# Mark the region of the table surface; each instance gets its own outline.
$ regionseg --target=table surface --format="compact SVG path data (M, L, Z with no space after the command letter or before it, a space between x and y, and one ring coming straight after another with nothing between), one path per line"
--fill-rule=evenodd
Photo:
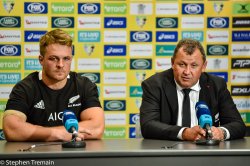
M215 146L199 145L194 144L196 143L183 141L183 142L172 141L162 140L138 139L114 139L92 140L86 140L86 148L62 148L61 143L59 142L12 142L0 141L0 159L25 158L38 158L42 156L43 158L70 157L96 157L123 156L123 157L134 156L199 156L213 155L230 156L250 156L250 137L246 137L243 139L220 142L220 144ZM19 149L26 149L32 145L36 145L37 146L29 151L19 151ZM56 145L50 145L52 144L58 144ZM44 144L45 146L41 145Z

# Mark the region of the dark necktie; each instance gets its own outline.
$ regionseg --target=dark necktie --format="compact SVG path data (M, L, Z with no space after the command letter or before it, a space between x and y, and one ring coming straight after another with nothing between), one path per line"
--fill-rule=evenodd
M182 126L185 127L190 127L191 121L190 105L189 91L190 93L191 89L184 89L182 90L184 93L183 107L182 112L183 110L182 115Z

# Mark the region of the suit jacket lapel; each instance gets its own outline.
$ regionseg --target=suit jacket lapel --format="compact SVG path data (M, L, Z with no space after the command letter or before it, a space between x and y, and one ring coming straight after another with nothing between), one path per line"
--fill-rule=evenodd
M201 90L200 91L199 97L199 101L204 101L211 109L211 94L210 96L211 90L212 88L207 79L205 75L203 74L202 74L199 81L200 81Z

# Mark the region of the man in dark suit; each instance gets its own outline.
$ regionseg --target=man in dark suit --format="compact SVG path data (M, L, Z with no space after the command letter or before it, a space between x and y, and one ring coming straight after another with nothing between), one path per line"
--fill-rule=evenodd
M212 139L220 140L235 139L244 137L245 133L246 127L227 88L226 82L222 78L205 73L207 63L204 49L198 41L190 39L185 39L180 41L175 49L174 54L171 60L172 68L154 75L142 82L143 95L142 98L142 104L140 110L140 120L142 136L145 138L154 139L181 140L193 141L206 138L206 134L205 130L199 127L195 109L195 104L199 101L204 101L208 106L211 113L213 124L211 130L213 135ZM189 89L189 97L190 117L184 115L183 111L184 89ZM189 118L188 126L183 125L186 118Z

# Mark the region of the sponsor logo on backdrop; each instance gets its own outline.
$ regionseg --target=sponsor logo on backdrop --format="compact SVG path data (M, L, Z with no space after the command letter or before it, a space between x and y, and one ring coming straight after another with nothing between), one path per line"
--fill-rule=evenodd
M209 57L208 59L207 57L208 65L207 63L207 68L205 69L212 70L228 70L228 58L213 58Z
M229 40L229 31L212 31L208 30L207 33L207 37L206 35L207 41L208 42L228 42Z
M141 97L143 92L141 86L130 86L130 97Z
M174 52L174 50L176 46L177 45L156 45L156 56L172 56Z
M83 47L84 52L89 56L94 52L95 46L94 44L84 44Z
M48 28L48 17L46 16L24 16L24 28Z
M156 28L177 28L178 26L178 18L176 17L157 17L156 20Z
M152 15L153 11L152 4L150 3L131 3L130 6L130 14L133 15Z
M240 15L246 14L244 15L250 14L250 3L249 2L247 3L242 3L238 2L240 3L233 3L233 9L232 10L233 14L242 14Z
M130 34L130 42L152 42L152 31L131 31Z
M20 70L21 68L21 59L14 59L10 58L12 59L0 59L0 70Z
M41 70L42 68L38 59L25 59L24 62L24 66L25 70Z
M250 56L250 44L246 44L243 43L239 44L234 44L230 45L233 47L231 47L232 49L231 51L232 55L237 56Z
M52 19L52 28L73 28L74 26L74 17L54 17L50 18Z
M156 58L155 68L157 72L158 71L159 71L168 69L172 67L171 60L171 58L163 58L165 59L161 58Z
M135 69L139 70L148 69L152 69L152 59L130 59L130 69Z
M0 101L0 112L5 110L7 102L8 101Z
M139 114L129 114L129 124L133 124L131 125L136 124L136 120L137 121L140 119Z
M204 17L182 17L181 27L184 29L187 28L195 29L198 28L204 28Z
M21 45L0 45L0 56L20 56L21 54Z
M204 14L204 4L198 3L200 4L189 4L183 3L182 6L182 14Z
M114 138L118 139L127 137L126 136L126 128L124 127L106 127L104 131L104 138L114 139Z
M250 58L234 58L232 59L231 68L234 69L250 69Z
M0 99L8 99L13 87L8 87L10 86L6 87L8 86L1 86L0 89Z
M233 99L235 104L236 104L236 108L237 107L239 111L246 110L250 110L250 102L249 98L241 98L243 99L238 98L237 99Z
M214 2L213 4L213 8L216 13L219 14L220 14L220 11L221 13L224 7L224 3L222 2Z
M232 31L232 41L250 41L250 31Z
M78 14L100 14L101 9L100 8L100 3L78 3Z
M18 42L21 42L21 31L19 30L0 30L0 43L7 42L16 42L14 43Z
M129 127L129 138L135 138L136 136L136 131L135 127Z
M126 68L126 59L104 59L104 70L125 70Z
M174 31L157 31L156 34L156 42L177 42L178 40L178 32Z
M98 58L79 58L78 61L78 70L98 70L98 72L101 68L101 60Z
M178 15L179 11L178 3L156 3L156 15Z
M45 31L24 31L25 35L25 42L39 42L40 38L47 32Z
M126 45L104 45L104 56L126 56Z
M16 17L8 16L0 16L0 27L3 28L14 28L19 27L21 26L20 17L14 16Z
M152 56L153 54L153 48L152 44L130 44L129 47L129 54L131 57L142 56Z
M123 15L127 13L127 4L125 3L104 3L104 14L105 14L109 15L107 14L118 15Z
M101 26L101 19L98 15L98 17L89 17L83 16L85 17L78 17L78 28L99 28L100 30Z
M4 0L2 1L4 9L9 13L14 9L15 4L15 0Z
M68 3L60 2L53 2L51 3L51 7L52 11L51 9L52 14L73 14L74 12L74 3L72 3L66 2Z
M143 28L147 21L147 20L146 16L136 16L136 22L137 26L140 26L138 27Z
M250 80L250 72L237 72L233 71L232 73L231 71L231 83L241 83L241 84L245 83L249 84Z
M191 38L197 40L201 42L203 42L204 38L203 35L204 37L203 31L183 31L182 34L182 39L187 38Z
M104 90L103 97L106 98L125 98L126 96L126 86L104 86L103 88Z
M48 13L48 7L47 3L31 2L24 2L24 13L27 14L44 14Z
M126 125L126 114L124 113L118 113L120 114L114 113L106 113L105 116L105 125L109 126L110 125Z
M127 32L125 30L121 31L111 31L105 30L104 33L104 42L108 42L119 43L123 43L127 42Z
M250 85L245 85L241 86L231 86L231 92L232 96L250 96Z
M104 80L104 84L126 84L127 82L127 77L126 72L104 72L103 75Z
M127 24L126 17L104 17L104 28L126 28L127 26Z
M140 107L142 103L142 102L141 98L135 98L134 101L137 109L140 109Z
M228 82L228 73L226 72L207 72L210 74L218 76L222 78L224 78L225 81Z
M232 26L234 28L250 28L250 17L233 17Z
M21 74L19 73L0 73L0 84L15 84L21 80Z
M100 42L100 31L78 31L78 42Z
M207 55L213 55L211 56L217 55L215 56L220 55L228 55L228 45L207 45Z
M208 17L207 20L208 18L207 24L208 22L207 27L210 28L228 28L229 26L229 18L227 17Z
M104 100L104 110L107 111L125 111L126 109L126 100Z
M0 129L0 140L5 140L5 137L2 129Z
M79 76L87 77L91 82L96 83L100 83L100 73L78 73Z
M146 79L146 72L144 71L136 71L135 74L136 80L140 82L140 83Z

